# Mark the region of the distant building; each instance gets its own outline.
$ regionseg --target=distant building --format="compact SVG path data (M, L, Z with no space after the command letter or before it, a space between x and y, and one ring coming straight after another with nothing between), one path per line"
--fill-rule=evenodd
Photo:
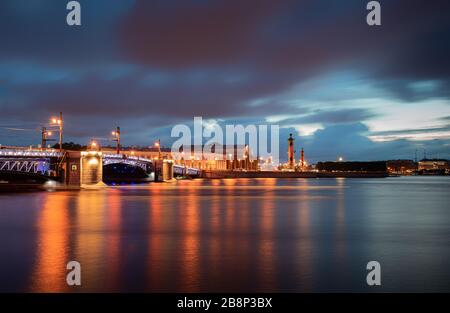
M387 168L389 173L394 173L398 174L407 175L412 173L417 170L417 163L412 160L407 160L402 159L398 160L389 160L385 163L387 163Z
M445 159L423 159L419 161L418 169L421 171L426 170L424 171L431 170L449 170L450 168L450 161Z
M172 159L171 149L169 148L161 148L160 150L157 148L151 147L153 148L139 148L135 149L127 148L122 148L121 151L122 154L130 155L143 158L152 159L159 159L157 158L166 159ZM105 153L115 154L116 152L117 151L113 148L107 147L101 149Z
M201 147L199 146L194 146L182 147L178 153L175 153L174 158L176 164L184 165L189 167L193 167L205 170L258 170L259 166L257 156L251 151L247 145L231 145L231 146L216 144L212 144L214 145Z

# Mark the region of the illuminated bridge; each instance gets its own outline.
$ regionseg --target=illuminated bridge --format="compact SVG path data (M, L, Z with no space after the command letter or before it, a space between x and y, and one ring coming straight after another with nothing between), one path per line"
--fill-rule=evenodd
M53 151L14 150L8 150L2 149L0 152L0 177L17 179L24 178L36 178L39 180L43 180L60 176L59 172L64 155L64 153Z
M143 169L144 171L148 172L148 171L153 169L153 160L145 158L132 156L123 154L103 154L103 166L114 164L123 164L130 165L134 167L139 167Z
M69 185L83 185L96 184L104 181L113 180L132 181L138 178L148 181L153 180L160 181L169 180L176 176L192 176L197 177L201 175L201 170L174 164L171 160L156 160L125 154L102 153L101 151L65 151L61 152L53 150L44 151L40 150L28 150L27 149L0 149L0 180L32 179L40 181L52 179L61 181Z
M130 155L122 154L103 154L103 166L115 164L124 164L142 168L145 172L154 172L154 165L155 161L151 159ZM201 170L196 168L189 167L175 164L170 160L162 160L163 164L166 162L172 163L173 172L173 176L188 176L199 177L201 174Z

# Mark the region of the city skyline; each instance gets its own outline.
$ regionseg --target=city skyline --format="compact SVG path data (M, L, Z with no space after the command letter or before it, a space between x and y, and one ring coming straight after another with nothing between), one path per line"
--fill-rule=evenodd
M304 146L307 158L314 161L333 160L342 154L345 159L368 160L405 158L412 159L417 149L420 157L425 149L430 157L448 158L450 147L450 79L448 75L450 46L445 39L449 36L450 22L445 13L450 4L445 1L436 1L432 7L420 1L409 1L407 12L402 3L382 3L382 26L370 27L364 22L367 13L365 1L349 1L344 4L319 1L294 2L252 1L195 1L188 4L178 1L80 1L82 8L82 24L78 29L64 25L67 12L64 2L60 7L49 1L30 2L20 1L2 1L0 5L0 33L4 41L0 53L0 106L2 110L0 144L37 145L40 141L39 129L51 116L63 111L65 115L65 140L85 144L93 137L107 137L116 126L121 126L123 145L149 146L158 137L164 146L171 146L170 130L177 123L189 123L194 116L201 116L210 124L280 124L280 158L286 157L288 133L293 133L296 138L297 154Z

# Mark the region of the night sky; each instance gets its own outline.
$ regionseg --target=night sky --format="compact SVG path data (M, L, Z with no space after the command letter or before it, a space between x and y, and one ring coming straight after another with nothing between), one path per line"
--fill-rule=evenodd
M193 116L202 116L208 123L277 124L281 126L281 157L285 159L286 139L290 132L296 136L297 152L303 145L308 160L332 160L341 155L350 160L413 158L416 148L420 158L426 148L428 157L450 158L450 0L382 1L382 26L370 28L366 23L366 0L331 1L319 0L276 1L270 0L164 0L158 1L98 0L80 1L82 9L82 26L70 28L66 23L66 0L1 0L0 7L0 145L38 145L40 136L36 130L48 121L49 117L63 111L65 119L65 140L85 144L93 137L112 145L107 139L111 129L121 125L124 145L150 145L159 137L163 145L170 146L170 129L177 123L192 123Z

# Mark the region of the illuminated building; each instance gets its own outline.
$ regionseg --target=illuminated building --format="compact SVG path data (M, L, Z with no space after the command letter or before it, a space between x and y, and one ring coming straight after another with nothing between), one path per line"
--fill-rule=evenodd
M446 170L450 169L450 164L449 160L441 159L423 159L419 161L418 169L421 170Z

